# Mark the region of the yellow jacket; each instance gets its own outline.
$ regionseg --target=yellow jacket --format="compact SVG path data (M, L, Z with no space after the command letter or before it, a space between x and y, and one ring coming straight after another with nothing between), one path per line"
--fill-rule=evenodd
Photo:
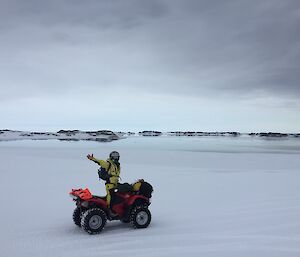
M116 186L119 181L120 173L120 166L116 165L112 160L108 159L105 161L106 160L101 160L94 158L93 157L93 161L100 165L103 168L107 171L110 176L109 181L109 183L113 184Z

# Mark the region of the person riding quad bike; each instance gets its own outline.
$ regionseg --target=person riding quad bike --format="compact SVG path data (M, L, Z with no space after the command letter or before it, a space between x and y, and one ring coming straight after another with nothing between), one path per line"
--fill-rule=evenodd
M93 155L94 154L88 154L87 157L89 160L93 161L99 165L100 169L98 170L99 178L100 178L106 181L105 185L106 189L106 200L108 209L112 210L111 205L111 195L113 191L117 186L119 181L120 173L121 168L119 163L120 155L117 151L113 151L109 154L109 158L105 161L105 160L96 159Z
M134 228L147 228L151 221L151 213L148 206L150 206L153 189L152 185L141 179L140 179L132 184L126 183L118 183L120 175L120 165L119 160L120 156L118 152L114 151L110 153L108 160L100 160L95 158L92 154L88 154L87 158L93 161L99 165L98 174L100 179L105 180L106 184L106 196L97 196L92 194L88 188L73 189L69 194L76 204L76 207L73 213L73 220L76 225L83 228L87 232L90 234L97 234L101 232L105 225L107 220L111 221L115 220L119 220L124 223L131 223Z

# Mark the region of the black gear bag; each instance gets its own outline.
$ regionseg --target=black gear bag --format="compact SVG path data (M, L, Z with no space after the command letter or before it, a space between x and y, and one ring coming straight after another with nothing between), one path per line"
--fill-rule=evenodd
M109 161L109 165L107 169L107 171L105 168L101 167L98 169L98 172L99 180L109 181L110 175L109 176L108 172L110 168L111 164Z
M148 198L151 198L152 196L153 189L152 185L144 181L144 182L141 183L141 186L139 191L140 193Z

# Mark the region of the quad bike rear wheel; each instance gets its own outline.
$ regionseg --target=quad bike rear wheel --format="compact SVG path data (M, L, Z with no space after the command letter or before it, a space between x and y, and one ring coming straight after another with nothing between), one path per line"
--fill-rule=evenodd
M101 232L105 225L107 220L107 217L104 211L99 208L88 209L82 216L81 221L81 226L87 233L92 234L98 234Z
M133 208L133 209L130 216L130 221L134 228L147 228L151 221L151 213L147 207L148 206L137 206Z

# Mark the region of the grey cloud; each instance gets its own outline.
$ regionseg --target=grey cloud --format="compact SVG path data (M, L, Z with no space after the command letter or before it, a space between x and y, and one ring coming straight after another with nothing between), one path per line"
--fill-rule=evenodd
M5 58L0 61L2 82L9 84L14 91L23 82L28 85L26 90L19 89L21 95L41 87L45 92L54 94L61 90L69 90L73 87L91 88L120 87L162 92L171 92L175 94L210 95L218 94L229 95L244 94L250 97L258 92L289 97L300 98L300 76L298 71L300 64L300 36L298 32L300 25L300 2L291 0L247 1L243 0L223 1L198 1L194 0L184 1L137 1L15 1L1 2L0 21L2 33L0 51ZM12 93L7 91L6 97Z
M196 18L195 22L199 27L193 30L187 42L192 47L185 47L185 53L187 57L184 63L195 66L200 70L210 69L215 70L211 75L215 77L227 75L228 79L216 81L215 87L227 90L231 88L241 91L249 91L263 88L270 93L278 93L287 92L293 95L295 94L300 95L299 74L296 70L300 63L299 54L300 47L298 30L300 23L300 3L296 1L230 1L232 2L225 1L214 9L212 2L206 12L201 12L204 16L199 15L194 11ZM182 15L188 17L186 12ZM207 30L203 29L203 23Z
M31 0L27 1L11 0L2 3L1 13L1 21L5 23L9 23L17 25L22 22L29 23L37 23L46 26L62 25L65 24L71 26L87 26L95 27L99 29L103 29L113 27L123 28L137 24L144 19L149 19L158 17L164 14L166 10L165 6L159 1L133 0L125 1L118 0L112 1L104 1L90 0L86 1L72 0L61 0L45 1Z

